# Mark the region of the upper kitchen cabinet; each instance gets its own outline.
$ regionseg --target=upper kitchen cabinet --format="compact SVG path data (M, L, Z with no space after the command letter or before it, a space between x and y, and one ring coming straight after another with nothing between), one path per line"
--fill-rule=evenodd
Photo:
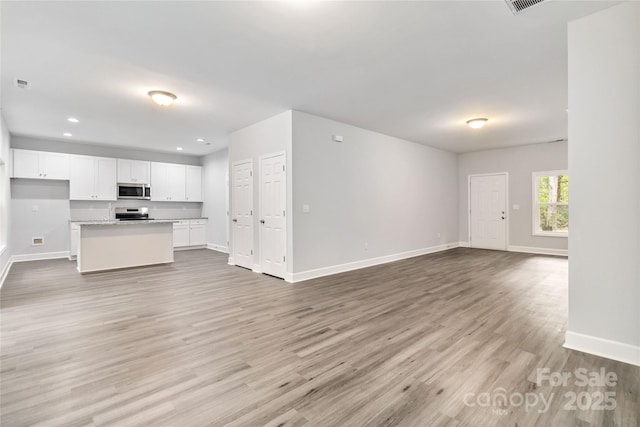
M150 184L150 162L133 160L119 159L117 161L117 182L119 183Z
M13 172L12 177L17 178L50 179L48 180L69 180L70 176L69 161L69 154L45 152L17 149L13 149Z
M116 182L117 174L117 159L87 156L76 156L74 155L70 157L70 200L116 200L117 194Z
M186 166L186 201L193 202L202 202L203 200L202 170L202 166Z
M156 201L186 201L186 169L185 165L151 162L151 200Z

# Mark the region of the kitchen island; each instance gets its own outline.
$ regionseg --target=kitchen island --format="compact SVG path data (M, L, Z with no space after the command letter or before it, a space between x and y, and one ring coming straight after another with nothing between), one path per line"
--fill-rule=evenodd
M124 221L94 221L74 222L80 227L80 231L77 260L77 268L79 272L83 273L174 262L173 245L173 226L174 220L152 220Z

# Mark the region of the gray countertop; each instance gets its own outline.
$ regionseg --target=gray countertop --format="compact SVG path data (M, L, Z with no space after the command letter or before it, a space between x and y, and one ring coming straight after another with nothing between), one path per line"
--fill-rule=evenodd
M78 221L70 221L73 223L81 226L100 225L124 225L147 224L172 223L178 222L175 220L170 220L135 220L131 221L107 220L100 220Z
M69 220L70 223L81 225L115 225L125 223L164 223L168 222L173 223L180 221L196 219L209 219L206 217L194 217L190 218L186 218L164 219L142 220L127 221L111 220Z

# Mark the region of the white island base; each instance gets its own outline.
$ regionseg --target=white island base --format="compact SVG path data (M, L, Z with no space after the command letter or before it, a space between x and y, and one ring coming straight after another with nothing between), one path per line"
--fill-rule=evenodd
M77 268L79 272L83 273L174 262L173 243L173 221L104 221L102 222L80 222L80 235L77 260Z

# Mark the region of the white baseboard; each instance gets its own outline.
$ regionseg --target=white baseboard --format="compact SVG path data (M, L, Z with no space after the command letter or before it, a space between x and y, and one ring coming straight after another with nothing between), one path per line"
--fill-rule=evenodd
M262 273L261 266L258 264L253 264L253 266L252 271L256 273Z
M640 346L635 346L615 341L574 332L567 331L565 335L565 343L563 347L607 358L638 366L640 366Z
M511 252L516 252L537 254L548 255L563 256L568 257L568 250L564 249L553 249L547 248L533 247L515 246L509 245L506 249Z
M234 260L232 256L229 256L228 261L228 265L235 266L235 264Z
M207 246L205 245L197 245L193 246L173 247L174 252L177 251L185 251L199 249L207 249Z
M10 258L9 258L1 273L0 278L0 289L1 289L8 274L13 263L12 259Z
M217 251L219 252L228 254L228 247L214 244L210 243L208 243L206 247L211 250Z
M58 252L51 252L32 254L26 254L14 255L10 258L12 262L19 262L41 260L54 259L65 258L69 258L70 254L69 251L62 251Z
M468 247L466 248L470 247L470 246L469 242L458 242L458 246L461 247Z
M354 270L405 259L455 248L459 246L459 242L452 242L452 243L426 248L374 258L342 264L305 271L291 274L290 281L294 283L307 280Z

